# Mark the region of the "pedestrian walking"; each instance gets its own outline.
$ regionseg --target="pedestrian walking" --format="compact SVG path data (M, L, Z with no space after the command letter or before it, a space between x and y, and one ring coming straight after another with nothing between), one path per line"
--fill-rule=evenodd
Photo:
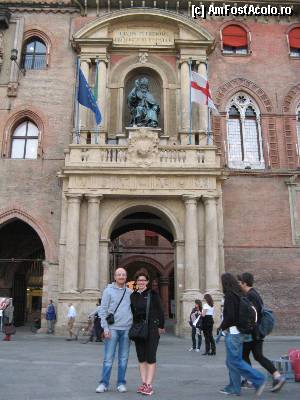
M147 337L143 339L136 339L135 344L138 361L141 380L141 385L138 387L137 392L145 395L153 395L153 382L156 369L156 355L160 337L160 334L165 333L164 324L164 312L160 298L158 293L148 288L149 278L146 273L140 273L136 278L136 284L137 290L131 294L131 307L133 315L133 323L137 324L147 320L147 315L148 313L147 329L148 327Z
M128 331L132 324L132 314L130 304L130 296L132 292L126 285L127 275L126 271L122 268L118 268L115 272L115 282L107 286L103 293L99 314L101 321L102 328L104 329L104 356L102 374L99 384L95 392L100 393L108 391L111 373L117 346L118 348L118 364L117 387L117 391L122 393L127 391L125 378L129 354L130 341L128 335Z
M213 332L214 318L213 320L214 312L214 303L211 295L210 294L206 294L205 293L204 298L205 301L203 305L202 316L203 320L202 325L203 332L205 340L205 351L202 355L212 355L210 356L216 355L216 348L215 341L213 336Z
M56 313L52 298L51 300L50 298L48 305L47 306L46 312L47 328L47 333L50 334L54 334L54 326L56 319Z
M67 315L67 323L69 335L70 337L67 339L65 340L71 341L73 338L73 336L76 341L77 339L77 335L73 330L74 325L77 313L76 314L76 310L72 303L69 303L69 307Z
M226 364L229 374L229 384L223 389L220 392L227 395L240 395L241 389L241 376L252 382L252 383L256 390L256 395L260 396L264 389L266 381L264 375L244 361L242 357L243 345L243 336L240 332L237 327L239 324L239 310L242 293L237 279L231 273L224 273L221 277L222 286L224 295L225 296L224 301L223 320L219 328L223 331L226 331L225 341L226 351Z
M200 350L202 342L202 336L201 332L202 326L202 304L201 300L197 299L196 301L195 299L195 305L191 312L190 317L189 323L192 329L191 335L192 339L192 347L188 349L190 350L188 351L193 351L200 352ZM197 346L196 343L196 335L197 337Z
M252 352L254 359L265 369L272 375L273 381L271 392L276 392L280 390L285 383L285 377L281 375L270 360L263 355L263 348L264 338L261 334L258 328L261 321L262 313L262 309L264 305L263 301L259 293L253 286L254 282L254 278L252 274L248 272L238 275L238 282L243 292L254 306L257 312L257 324L252 334L248 336L247 340L243 343L243 358L247 363L251 365L250 354ZM242 380L242 387L249 387L249 382L246 380Z
M3 313L3 329L5 336L3 340L6 341L10 341L11 339L11 335L14 333L15 329L13 324L14 308L13 303L13 299L9 297L9 301L8 304L4 310Z

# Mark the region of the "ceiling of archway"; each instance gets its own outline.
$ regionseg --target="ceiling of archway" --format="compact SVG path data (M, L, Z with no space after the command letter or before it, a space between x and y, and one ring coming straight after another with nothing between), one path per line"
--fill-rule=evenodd
M8 223L1 227L0 228L0 259L19 259L36 258L36 255L39 254L38 258L44 258L44 250L43 245L37 233L27 224L22 221L18 220L13 221Z
M158 216L151 213L145 212L135 212L137 213L132 213L124 217L117 223L112 232L111 236L111 240L113 240L122 234L132 231L139 230L150 230L155 232L161 235L165 238L172 243L174 239L173 235L164 220Z

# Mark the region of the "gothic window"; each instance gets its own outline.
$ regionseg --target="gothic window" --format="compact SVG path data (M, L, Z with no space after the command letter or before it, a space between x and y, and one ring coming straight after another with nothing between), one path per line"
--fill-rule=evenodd
M11 146L11 158L18 159L36 159L37 157L39 136L39 132L38 128L34 123L29 120L25 120L16 127L12 135Z
M221 35L222 50L223 54L242 55L248 54L249 50L248 35L246 30L242 27L238 25L228 25L222 30Z
M47 65L47 48L43 40L37 37L30 37L25 43L23 48L22 59L22 67L26 70L35 69L33 70L45 69Z
M262 169L265 167L262 148L262 143L260 123L260 115L258 107L250 97L243 93L237 93L231 100L227 110L227 153L228 165L230 168L245 169Z
M288 35L288 39L290 50L290 56L293 57L300 57L300 27L296 27L289 31Z

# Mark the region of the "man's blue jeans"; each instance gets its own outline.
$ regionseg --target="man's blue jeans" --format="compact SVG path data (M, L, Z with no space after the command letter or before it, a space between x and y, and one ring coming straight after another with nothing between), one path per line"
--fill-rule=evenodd
M102 383L107 387L109 386L109 382L112 368L117 346L118 344L118 371L117 386L122 384L126 384L125 376L126 372L128 359L129 355L130 341L128 335L128 330L117 330L111 329L111 339L105 339L104 359L103 361L102 378L100 383Z
M264 383L265 379L264 375L260 372L253 368L247 363L242 359L243 340L241 334L232 334L228 333L225 338L226 350L226 365L229 371L229 384L225 388L229 393L240 394L241 388L241 376L252 382L253 386L257 389Z

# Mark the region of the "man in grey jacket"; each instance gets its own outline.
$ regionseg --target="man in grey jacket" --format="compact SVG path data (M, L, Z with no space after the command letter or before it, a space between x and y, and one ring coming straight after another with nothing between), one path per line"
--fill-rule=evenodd
M101 324L104 331L105 344L104 351L104 356L101 380L96 390L97 393L102 393L108 391L109 382L117 345L119 346L118 351L118 368L117 391L122 393L127 391L125 377L129 353L129 347L130 343L128 335L128 332L132 324L132 314L130 306L130 296L132 291L126 287L127 273L123 268L118 268L114 274L115 282L107 286L103 293L102 300L99 312L99 316L101 319ZM107 317L110 313L114 315L114 322L108 325Z

